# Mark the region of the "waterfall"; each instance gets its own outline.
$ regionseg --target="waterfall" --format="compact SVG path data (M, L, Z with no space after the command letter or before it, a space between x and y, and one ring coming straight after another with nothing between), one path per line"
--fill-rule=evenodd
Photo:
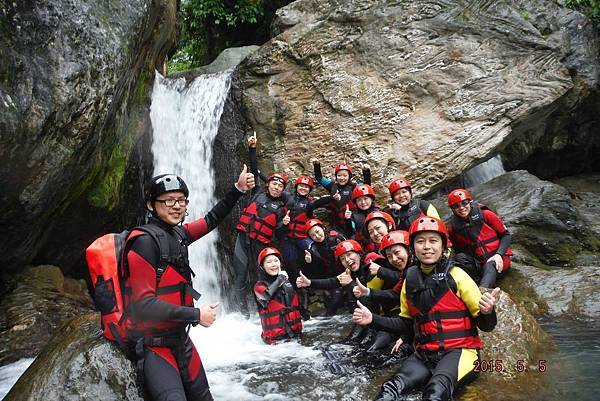
M500 155L498 155L474 167L462 175L462 183L464 187L472 187L476 185L482 184L492 179L505 173L505 172Z
M190 200L188 221L194 220L206 214L217 202L214 195L215 188L214 173L212 166L212 153L214 138L216 137L223 108L231 82L231 70L218 74L202 75L188 85L183 77L173 80L164 77L157 73L154 85L150 115L153 128L154 175L173 173L182 177L190 189ZM216 248L218 233L214 231L200 239L200 243L189 247L190 264L195 271L194 286L202 294L202 303L211 303L221 299L218 269L220 268Z

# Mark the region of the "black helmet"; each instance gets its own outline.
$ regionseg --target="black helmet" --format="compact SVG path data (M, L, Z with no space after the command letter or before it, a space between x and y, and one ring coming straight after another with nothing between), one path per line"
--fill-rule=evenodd
M186 198L189 196L189 190L185 182L179 176L172 174L164 174L152 178L149 184L147 185L145 197L147 201L152 201L156 200L158 196L164 193L178 191L183 192Z

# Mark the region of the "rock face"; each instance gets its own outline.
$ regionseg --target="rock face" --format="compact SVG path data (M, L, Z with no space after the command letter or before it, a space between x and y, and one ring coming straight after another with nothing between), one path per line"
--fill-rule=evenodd
M145 178L142 166L149 161L138 153L140 137L148 123L143 113L155 68L160 66L175 40L177 2L173 0L94 1L84 0L53 0L46 2L7 2L1 9L0 42L0 198L3 212L0 218L0 236L5 250L0 257L3 273L33 261L53 262L66 271L82 261L81 252L90 241L104 230L113 229L125 221L132 224L141 192L140 184ZM97 225L99 221L107 222L105 227Z
M325 168L343 159L353 163L368 161L372 166L375 182L383 185L394 176L402 175L414 180L417 192L427 192L498 153L525 132L520 127L539 124L560 105L564 97L573 93L574 82L561 55L568 36L560 43L530 22L545 17L534 13L536 2L498 2L437 1L383 2L372 0L319 2L312 0L300 0L278 11L279 19L274 24L275 32L283 31L249 57L241 66L240 76L244 91L243 101L248 122L256 128L263 145L259 157L294 176L310 170L309 157L321 156ZM558 10L558 6L552 3L544 9Z
M99 316L95 313L90 313L65 323L61 328L61 335L55 336L45 349L17 382L4 399L8 401L34 401L43 399L50 401L68 400L77 401L105 400L110 401L143 401L143 396L139 393L136 383L136 375L134 366L116 346L102 337L99 327Z
M84 282L64 277L60 269L55 266L37 266L28 268L16 278L16 287L4 297L0 303L0 365L11 363L23 357L35 357L48 342L63 321L90 311L94 307Z

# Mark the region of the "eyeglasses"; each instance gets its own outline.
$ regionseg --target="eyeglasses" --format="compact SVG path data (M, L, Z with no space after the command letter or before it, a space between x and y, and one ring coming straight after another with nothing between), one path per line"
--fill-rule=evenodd
M170 198L168 199L163 199L165 200L160 199L156 199L156 203L157 202L163 203L166 207L171 207L175 206L175 203L177 203L182 207L186 206L189 204L189 200L185 198L177 199Z
M458 203L451 206L450 205L451 209L455 210L460 208L461 207L465 207L469 205L471 201L467 199L465 199Z

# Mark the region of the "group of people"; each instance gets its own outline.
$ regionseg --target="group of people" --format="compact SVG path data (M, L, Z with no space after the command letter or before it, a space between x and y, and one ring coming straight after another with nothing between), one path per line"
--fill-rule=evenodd
M350 339L367 345L370 350L386 348L401 349L407 356L398 374L383 385L377 400L393 400L416 388L423 388L425 400L449 400L457 386L475 377L474 366L482 346L477 329L491 331L496 323L495 306L500 289L481 293L478 287L494 288L497 279L510 265L510 235L498 215L475 200L466 189L453 190L448 196L448 204L454 214L447 227L432 204L413 196L411 183L402 177L394 180L388 185L390 200L385 207L378 207L368 164L362 165L362 182L358 182L351 165L338 163L331 178L323 176L319 160L313 158L314 178L304 175L295 179L291 193L285 190L289 185L287 177L279 172L266 176L259 171L256 154L257 139L255 135L248 138L250 172L245 165L234 186L203 218L184 224L189 192L184 180L175 175L164 175L153 178L146 190L146 207L152 216L149 223L163 230L170 243L168 253L161 249L150 236L140 232L128 240L125 257L130 273L128 280L134 329L141 341L137 352L142 363L146 387L152 400L212 400L202 363L186 331L186 326L200 324L207 327L215 321L217 304L193 307L194 292L190 286L192 273L187 256L187 246L212 230L226 217L243 194L252 191L236 226L237 236L234 249L232 299L242 312L248 314L250 309L249 299L254 298L262 327L262 339L269 344L301 337L302 321L310 318L308 289L321 289L327 292L326 315L332 315L350 302L354 326ZM322 186L327 195L314 198L311 194L317 185ZM322 207L329 220L314 218L313 213ZM265 189L260 191L259 179L265 182Z

